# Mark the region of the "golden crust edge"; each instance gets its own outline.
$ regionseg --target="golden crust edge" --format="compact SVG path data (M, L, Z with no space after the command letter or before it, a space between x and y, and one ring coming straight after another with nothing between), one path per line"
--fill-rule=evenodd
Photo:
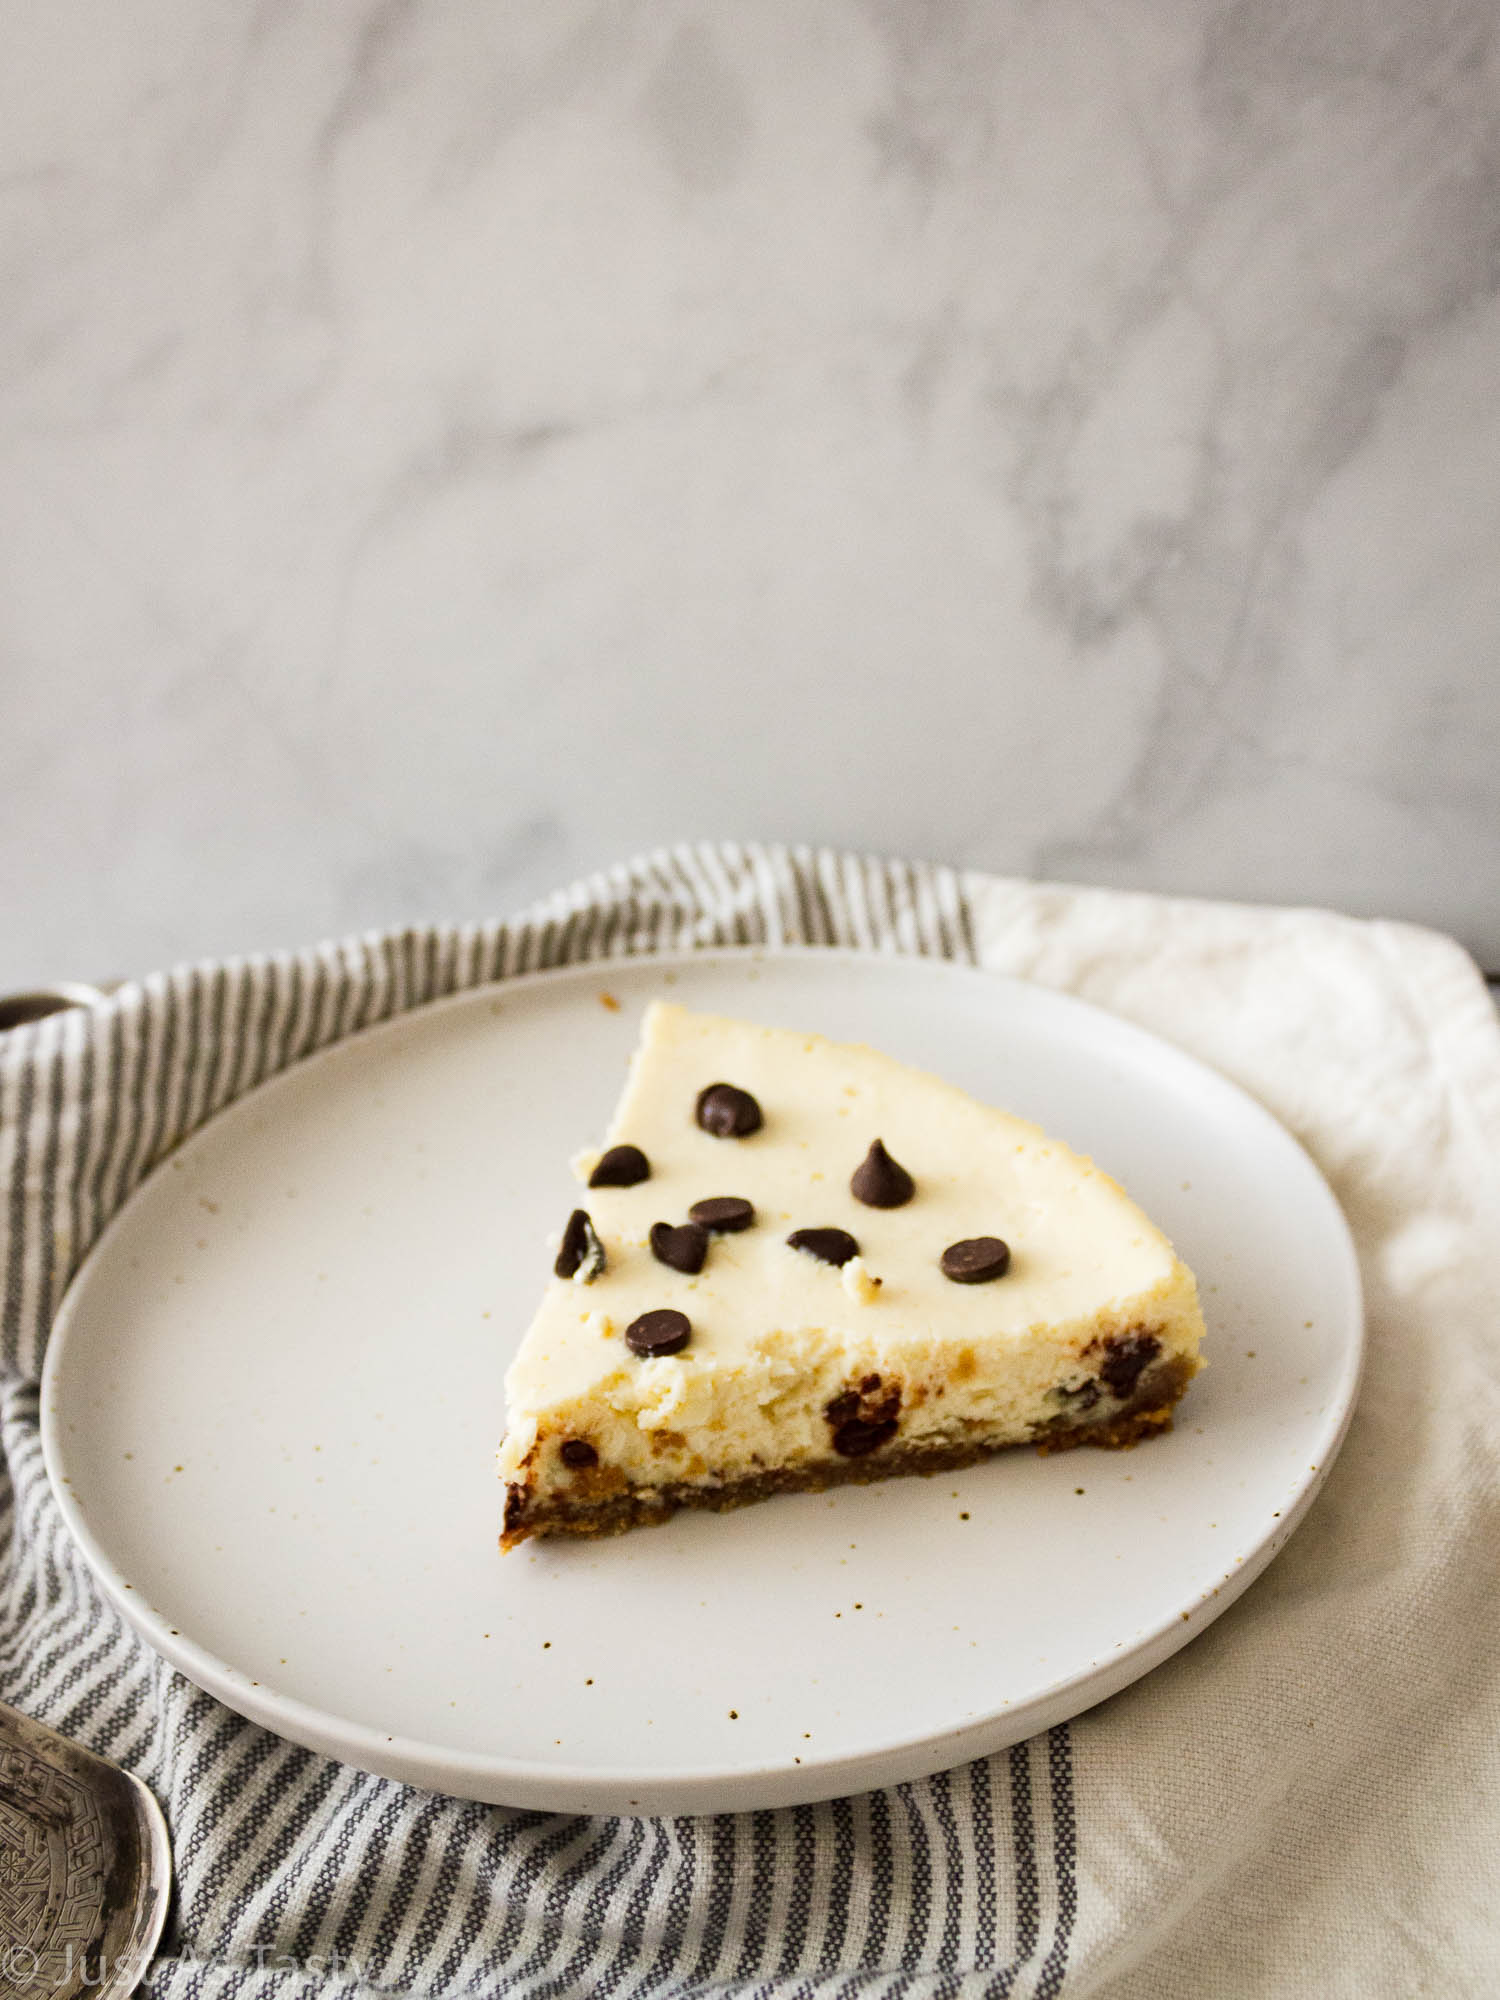
M1044 1456L1085 1446L1113 1450L1126 1449L1172 1428L1175 1405L1203 1364L1197 1355L1172 1354L1149 1370L1128 1404L1103 1422L1048 1429L1023 1438L1003 1441L976 1439L933 1446L896 1444L867 1457L818 1460L799 1467L765 1468L736 1479L712 1484L683 1483L644 1488L573 1503L550 1500L527 1512L525 1487L508 1484L500 1548L507 1553L528 1539L554 1536L589 1537L622 1533L635 1527L661 1524L682 1508L722 1512L788 1493L825 1491L845 1484L866 1484L890 1478L952 1471L1028 1445Z

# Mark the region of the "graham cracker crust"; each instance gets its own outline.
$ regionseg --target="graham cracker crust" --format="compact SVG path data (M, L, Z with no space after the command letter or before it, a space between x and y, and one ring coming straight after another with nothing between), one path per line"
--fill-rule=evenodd
M787 1493L823 1491L847 1484L866 1484L894 1477L949 1472L1030 1444L1043 1456L1084 1446L1121 1450L1172 1428L1173 1409L1197 1369L1186 1358L1173 1355L1147 1370L1129 1401L1112 1416L1097 1422L1043 1430L1027 1438L1001 1443L980 1439L933 1446L892 1444L863 1458L832 1457L794 1468L768 1468L711 1486L684 1482L597 1495L552 1495L540 1501L519 1484L507 1486L501 1549L506 1552L532 1536L613 1534L666 1521L679 1507L722 1512Z

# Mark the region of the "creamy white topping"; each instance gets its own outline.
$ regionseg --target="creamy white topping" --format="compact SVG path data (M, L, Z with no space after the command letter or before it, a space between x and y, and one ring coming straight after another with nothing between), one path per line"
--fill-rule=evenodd
M553 1280L507 1379L508 1425L501 1470L513 1478L538 1437L587 1436L603 1461L642 1479L708 1478L741 1468L756 1453L769 1464L829 1453L828 1401L872 1373L902 1388L902 1436L939 1435L977 1423L1022 1435L1059 1408L1058 1389L1097 1374L1099 1340L1149 1326L1166 1351L1194 1357L1202 1330L1192 1278L1161 1234L1107 1175L1030 1125L872 1050L656 1004L648 1011L628 1083L605 1143L639 1145L651 1161L651 1178L630 1188L591 1188L582 1198L605 1248L608 1269L587 1291ZM753 1201L757 1220L746 1232L713 1235L702 1272L687 1276L656 1261L648 1244L652 1222L682 1223L694 1201L727 1194ZM877 1136L916 1182L915 1198L899 1209L870 1209L850 1193L850 1177ZM765 1116L762 1129L746 1139L717 1139L694 1122L698 1093L718 1081L752 1092ZM1012 1250L1008 1274L987 1284L955 1284L938 1267L947 1245L978 1236L1001 1236ZM635 1317L666 1306L689 1316L693 1339L679 1355L640 1360L622 1338ZM835 1226L856 1238L860 1254L840 1269L786 1244L791 1230Z

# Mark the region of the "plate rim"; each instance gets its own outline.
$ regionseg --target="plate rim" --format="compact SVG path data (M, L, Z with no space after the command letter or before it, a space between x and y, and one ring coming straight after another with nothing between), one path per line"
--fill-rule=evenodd
M235 1712L293 1742L397 1781L461 1797L542 1810L699 1814L821 1801L949 1769L1076 1717L1145 1676L1198 1636L1260 1576L1302 1522L1338 1457L1358 1400L1365 1362L1367 1323L1357 1248L1340 1202L1322 1169L1296 1135L1250 1091L1200 1057L1112 1009L1035 980L921 952L844 946L720 943L672 950L622 953L483 981L368 1024L294 1061L223 1106L157 1161L111 1217L70 1278L50 1329L41 1375L39 1423L44 1465L67 1530L114 1609L157 1654ZM1341 1367L1315 1440L1316 1455L1261 1538L1183 1612L1180 1603L1108 1660L1095 1662L1016 1704L1005 1703L958 1725L819 1760L632 1770L460 1750L373 1728L269 1687L171 1625L136 1592L106 1551L69 1481L58 1388L71 1330L125 1220L171 1162L208 1142L226 1118L307 1076L309 1069L438 1015L539 986L580 984L621 973L717 963L731 968L782 961L899 966L966 983L1013 989L1068 1014L1082 1015L1130 1044L1188 1067L1200 1085L1258 1122L1300 1162L1317 1188L1339 1253L1344 1339Z

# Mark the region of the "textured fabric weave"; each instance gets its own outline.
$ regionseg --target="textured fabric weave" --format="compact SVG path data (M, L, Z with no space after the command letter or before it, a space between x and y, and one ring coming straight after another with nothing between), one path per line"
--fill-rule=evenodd
M586 882L510 924L412 931L162 975L0 1040L0 1198L5 1202L0 1555L0 1695L140 1772L165 1804L175 1843L179 1901L147 1990L157 1996L446 1995L794 1996L1099 1995L1478 1993L1500 1989L1500 1944L1486 1893L1500 1798L1500 1677L1491 1661L1500 1543L1500 1344L1496 1340L1500 1043L1478 979L1454 946L1406 928L1025 885L834 854L724 846L666 851ZM106 1606L61 1524L40 1463L36 1383L48 1327L69 1274L142 1176L218 1109L316 1048L441 995L544 966L694 945L787 942L957 957L1083 993L1181 1042L1254 1089L1310 1146L1337 1185L1361 1243L1376 1335L1365 1404L1327 1494L1265 1580L1179 1659L1080 1722L931 1781L827 1805L702 1820L609 1820L509 1811L422 1794L298 1749L233 1715L150 1654Z

